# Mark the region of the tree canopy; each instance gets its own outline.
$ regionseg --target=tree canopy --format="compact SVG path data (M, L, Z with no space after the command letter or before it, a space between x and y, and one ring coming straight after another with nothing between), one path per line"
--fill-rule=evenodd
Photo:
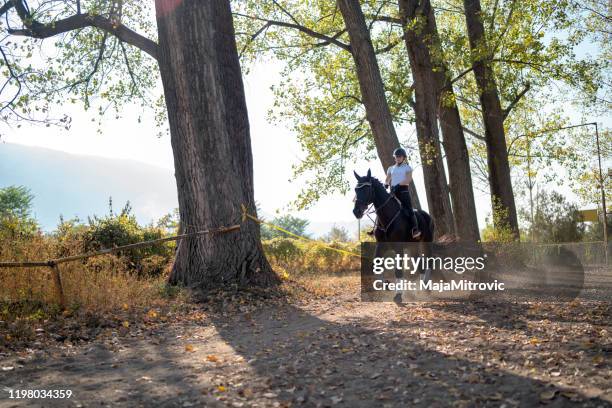
M590 144L582 132L550 132L544 135L528 135L536 130L553 129L572 123L570 107L577 113L590 114L604 111L610 107L605 95L609 85L609 18L602 1L579 2L568 0L527 1L502 0L485 0L482 4L488 46L478 50L492 62L504 111L508 150L515 180L526 177L526 150L530 150L530 172L537 168L550 169L552 161L561 166L577 167L578 149ZM291 126L305 153L305 159L294 167L294 174L308 177L308 183L295 203L298 208L307 207L323 195L335 191L347 191L346 166L356 158L373 159L374 149L350 56L350 45L342 19L334 2L242 1L234 17L239 28L243 61L248 62L269 58L283 61L283 77L273 88L276 99L269 116L273 122ZM468 141L476 188L488 192L486 158L479 102L469 56L462 1L433 1L441 44L430 52L448 66ZM401 130L400 139L413 155L410 160L418 163L417 147L410 130L414 121L412 80L402 39L397 7L388 2L366 1L362 4L384 79L387 96L397 128Z

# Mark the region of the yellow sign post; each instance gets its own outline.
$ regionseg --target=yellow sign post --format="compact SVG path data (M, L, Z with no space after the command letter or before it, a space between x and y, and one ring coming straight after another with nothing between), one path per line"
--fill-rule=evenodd
M599 221L598 210L596 209L587 209L585 210L580 210L579 213L581 214L583 223L584 222L597 222Z

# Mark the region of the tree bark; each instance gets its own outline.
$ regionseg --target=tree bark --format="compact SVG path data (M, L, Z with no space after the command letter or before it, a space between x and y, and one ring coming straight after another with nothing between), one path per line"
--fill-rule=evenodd
M508 228L517 241L519 238L519 228L511 180L504 126L504 113L501 107L497 85L494 76L485 36L480 0L464 0L465 15L474 74L476 79L482 111L485 130L485 138L487 149L487 157L494 224L496 228Z
M337 3L343 16L350 40L352 54L355 64L363 102L366 112L366 116L372 131L378 155L385 170L394 164L392 154L395 149L400 146L390 110L387 102L383 83L375 53L359 0L338 0ZM409 187L415 208L421 208L419 197L413 183Z
M439 139L439 130L437 120L438 106L436 79L433 74L433 67L428 48L423 38L424 30L420 27L412 27L407 24L416 18L418 1L412 0L401 0L399 4L402 23L404 30L404 37L414 84L415 98L414 108L415 112L417 135L425 179L428 203L440 234L451 234L455 232L455 224L449 196L449 191L441 151Z
M425 79L417 94L415 104L419 103L419 93L427 93L427 99L432 98L431 92L434 92L448 170L450 195L456 235L460 241L475 242L480 240L468 152L460 116L454 97L454 92L445 62L439 57L433 57L441 47L434 12L429 0L399 0L399 7L404 27L418 27L418 29L406 30L407 49L412 49L411 67L413 71L420 71L417 76ZM427 102L420 109L433 109L432 102ZM430 127L437 133L437 123L431 123ZM429 112L424 116L431 119L435 113ZM433 84L433 88L428 88L427 84Z
M159 41L159 64L167 108L174 159L181 225L185 232L189 232L240 223L241 204L245 205L249 212L255 214L252 155L246 103L229 0L206 1L190 0L175 1L155 0ZM259 225L253 222L244 222L238 232L210 235L184 240L178 249L169 282L203 289L214 288L235 283L242 285L269 285L278 281L265 257L260 240Z

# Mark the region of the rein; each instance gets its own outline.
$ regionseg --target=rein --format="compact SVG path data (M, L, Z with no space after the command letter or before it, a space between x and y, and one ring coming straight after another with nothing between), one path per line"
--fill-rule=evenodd
M358 189L366 186L370 186L370 194L368 200L366 200L372 203L367 207L365 214L374 224L375 228L381 230L386 234L387 231L392 224L399 215L401 211L401 205L395 214L387 224L385 227L379 220L380 216L379 211L383 209L392 198L394 198L393 194L390 193L389 196L381 206L377 208L374 204L374 189L371 182L363 182L357 184L356 189ZM369 214L376 213L376 218L374 221ZM370 210L372 206L374 206L374 210ZM356 199L356 203L361 200Z

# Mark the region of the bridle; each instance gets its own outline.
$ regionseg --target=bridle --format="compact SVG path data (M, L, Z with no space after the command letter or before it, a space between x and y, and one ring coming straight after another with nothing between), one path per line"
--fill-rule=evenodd
M364 202L360 200L356 196L355 201L357 204L361 203L365 206L367 206L367 211L373 205L374 191L372 187L372 183L370 182L361 182L357 184L355 188L356 190L362 188L366 186L370 187L369 193L370 192L369 196L366 202ZM372 204L367 204L370 203Z
M374 204L374 189L370 180L366 182L359 182L355 188L356 190L362 188L366 186L370 187L369 195L367 201L365 202L356 197L355 202L364 206L367 206L366 211L363 213L374 223L374 227L386 233L388 229L399 215L401 211L401 205L400 207L390 221L384 226L380 223L378 211L382 210L393 197L393 194L389 194L389 196L385 202L381 206L377 208L371 209ZM375 220L369 215L375 212L377 216Z

